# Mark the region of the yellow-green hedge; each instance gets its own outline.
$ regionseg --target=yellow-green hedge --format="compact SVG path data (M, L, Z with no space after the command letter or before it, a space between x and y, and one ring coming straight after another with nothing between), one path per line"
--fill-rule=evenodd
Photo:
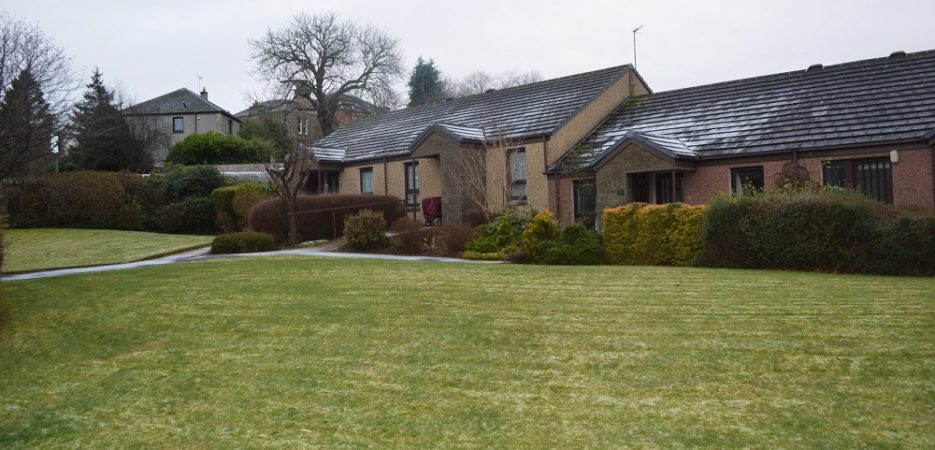
M612 264L635 265L669 265L682 266L692 264L701 249L700 233L704 215L704 207L684 205L679 203L663 205L649 205L642 203L632 203L627 205L605 210L603 219L605 248L607 261Z

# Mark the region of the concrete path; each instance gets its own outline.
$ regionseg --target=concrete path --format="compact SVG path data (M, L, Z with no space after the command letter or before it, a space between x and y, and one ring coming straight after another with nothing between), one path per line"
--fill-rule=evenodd
M499 264L499 261L478 261L455 258L358 253L342 253L332 251L336 247L330 242L321 246L310 248L284 250L268 252L222 255L210 255L208 247L154 259L135 262L85 267L50 270L0 276L0 282L45 278L81 274L121 270L142 267L210 260L257 257L280 256L298 256L352 258L407 261L483 264Z

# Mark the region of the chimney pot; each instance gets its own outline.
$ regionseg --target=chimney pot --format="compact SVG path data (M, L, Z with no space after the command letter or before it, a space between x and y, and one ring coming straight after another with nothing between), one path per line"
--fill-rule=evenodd
M205 100L208 100L208 93L206 89L207 88L202 88L202 89L200 93L201 98Z

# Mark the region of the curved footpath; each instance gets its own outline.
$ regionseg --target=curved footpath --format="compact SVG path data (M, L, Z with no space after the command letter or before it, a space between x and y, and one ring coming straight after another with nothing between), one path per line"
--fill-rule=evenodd
M275 256L301 256L326 257L376 259L406 261L420 261L454 263L495 264L501 263L496 261L478 261L456 258L357 253L342 253L326 250L321 247L316 248L296 249L267 252L221 255L210 254L207 247L154 259L127 263L50 270L12 274L0 276L0 282L45 278L79 274L113 271L142 267L220 259Z

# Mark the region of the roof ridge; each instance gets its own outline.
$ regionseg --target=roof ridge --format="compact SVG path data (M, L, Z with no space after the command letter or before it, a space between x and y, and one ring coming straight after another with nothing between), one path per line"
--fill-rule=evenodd
M809 73L808 68L790 71L722 81L657 92L653 96L674 94L694 90L699 90L737 83L745 83L757 81L764 81L772 79L779 79ZM852 61L823 66L819 73L823 73L830 70L837 70L857 65L867 65L894 60L893 56L885 56L855 61ZM909 59L930 56L935 56L935 49L909 53L894 59L897 61L903 61Z

